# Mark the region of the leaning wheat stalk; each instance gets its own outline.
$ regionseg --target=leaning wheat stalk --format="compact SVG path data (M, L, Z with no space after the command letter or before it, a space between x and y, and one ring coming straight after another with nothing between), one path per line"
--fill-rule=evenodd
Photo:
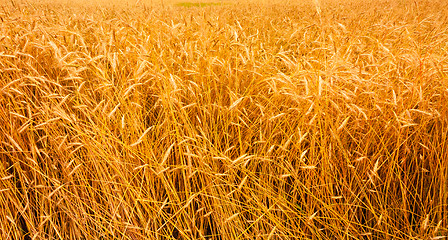
M313 0L313 2L315 6L317 12L320 17L321 14L321 9L319 0Z

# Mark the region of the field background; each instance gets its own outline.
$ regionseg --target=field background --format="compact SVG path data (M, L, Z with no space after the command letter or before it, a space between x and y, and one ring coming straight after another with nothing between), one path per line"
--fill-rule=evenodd
M189 8L192 2L156 1L55 1L0 1L0 239L446 239L448 234L448 12L445 1L261 1L240 2L223 0L223 4Z

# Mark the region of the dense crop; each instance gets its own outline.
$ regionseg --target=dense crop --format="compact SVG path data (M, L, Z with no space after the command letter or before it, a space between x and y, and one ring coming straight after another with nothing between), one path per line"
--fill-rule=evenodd
M366 3L362 1L347 1L343 3L271 4L210 4L203 7L185 7L181 4L108 6L25 4L11 1L0 12L0 239L441 239L448 235L448 14L444 1L401 1Z

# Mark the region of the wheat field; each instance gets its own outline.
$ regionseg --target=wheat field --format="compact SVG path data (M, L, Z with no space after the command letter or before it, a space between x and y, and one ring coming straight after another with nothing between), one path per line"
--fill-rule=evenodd
M1 1L0 20L0 238L5 240L26 239L363 239L448 239L448 18L447 1L387 1L337 0L323 1L250 1L182 2L146 0L121 3L110 0L39 1Z

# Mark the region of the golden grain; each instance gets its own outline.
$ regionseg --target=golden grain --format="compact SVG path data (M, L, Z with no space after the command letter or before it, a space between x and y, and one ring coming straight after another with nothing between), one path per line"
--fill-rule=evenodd
M348 239L352 238L419 239L441 239L448 234L448 134L447 40L448 26L446 4L443 0L366 1L352 0L334 1L227 1L202 7L174 0L158 1L141 0L131 3L94 0L88 3L43 0L39 2L5 1L0 18L0 239L255 239Z

